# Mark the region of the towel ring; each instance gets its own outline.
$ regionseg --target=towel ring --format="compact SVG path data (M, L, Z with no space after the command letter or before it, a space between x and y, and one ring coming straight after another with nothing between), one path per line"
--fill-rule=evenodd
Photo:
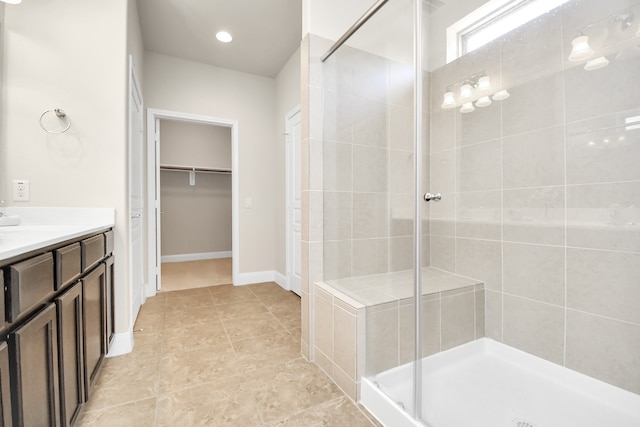
M62 109L57 108L55 109L49 109L43 112L40 117L39 120L40 127L45 131L52 134L60 134L65 132L70 129L71 124L70 120ZM44 116L52 111L59 119L66 120L67 124L65 128L59 131L54 131L47 129L44 125L42 121Z

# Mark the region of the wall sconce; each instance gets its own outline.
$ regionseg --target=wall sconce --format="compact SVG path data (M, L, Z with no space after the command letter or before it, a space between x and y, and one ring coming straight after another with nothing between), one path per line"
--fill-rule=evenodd
M478 100L475 104L476 107L480 107L481 108L491 105L492 101L491 100L488 96L484 96L479 99Z
M460 89L460 101L465 101L471 99L473 95L472 87L471 85L467 83L468 84L463 84Z
M461 113L469 113L474 111L475 109L472 103L470 102L466 102L468 103L463 104L460 110Z
M585 70L590 71L599 69L605 67L609 64L609 60L605 57L604 56L600 56L587 62L584 67Z
M627 59L636 56L634 49L636 46L623 47L613 51L611 47L622 41L634 42L629 38L640 37L640 26L633 32L626 31L634 25L635 14L639 12L634 9L627 9L627 10L607 16L607 17L591 23L579 29L579 35L572 40L572 48L568 60L574 62L580 62L589 58L595 53L589 43L589 39L585 32L587 32L596 40L603 40L608 43L601 46L596 42L596 50L599 50L599 56L585 64L584 69L588 71L596 70L604 67L609 64L609 59L604 56L618 52L614 59Z
M500 90L491 95L493 91L491 83L491 78L482 72L470 76L447 87L446 91L443 96L443 100L441 104L441 108L446 110L461 106L460 113L469 113L475 111L475 107L483 108L492 104L492 100L499 101L506 99L510 96L507 90Z
M478 90L482 93L486 93L490 91L491 89L490 77L488 76L482 76L478 81Z
M593 55L594 52L589 45L588 41L588 37L584 35L581 35L573 39L572 44L572 49L568 59L573 62L578 62L586 59Z
M454 97L454 93L452 92L447 92L444 94L444 98L442 104L441 103L441 108L446 109L451 109L456 107L456 101Z
M510 97L510 93L506 90L501 90L497 92L492 96L492 99L496 101L501 101L506 99Z

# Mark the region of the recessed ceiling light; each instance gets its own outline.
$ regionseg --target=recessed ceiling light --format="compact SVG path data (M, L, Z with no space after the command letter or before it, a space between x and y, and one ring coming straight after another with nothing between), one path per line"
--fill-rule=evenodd
M217 41L218 40L224 43L228 43L231 42L233 38L232 37L228 32L224 31L221 31L216 34Z

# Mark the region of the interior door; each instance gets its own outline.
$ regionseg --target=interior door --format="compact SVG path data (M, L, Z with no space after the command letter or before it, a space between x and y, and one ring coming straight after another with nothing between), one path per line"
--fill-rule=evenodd
M144 284L143 261L143 215L144 211L143 182L143 102L135 74L135 69L131 63L130 84L130 125L129 161L130 227L130 279L132 298L132 325L136 318L144 298L143 288Z
M301 113L299 109L287 118L288 150L288 187L287 214L288 237L287 252L288 256L287 267L290 290L301 296L301 281L302 273L301 268L302 264L301 259L301 204L302 199L301 178Z

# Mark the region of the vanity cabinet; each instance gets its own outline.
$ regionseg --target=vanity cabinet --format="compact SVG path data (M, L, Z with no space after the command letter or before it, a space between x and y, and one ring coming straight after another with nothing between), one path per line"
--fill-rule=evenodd
M9 356L9 350L6 342L0 342L0 426L12 426L11 400L10 381Z
M85 401L84 331L83 326L83 287L81 282L77 282L55 300L57 310L59 353L60 390L61 398L61 417L64 425L72 425L80 413L82 405Z
M112 297L114 288L113 233L109 230L80 237L3 261L0 265L0 299L4 298L7 302L0 307L0 426L30 427L35 426L73 426L98 377L100 367L114 335Z
M85 381L86 387L86 397L88 399L98 374L100 366L106 353L106 274L105 265L103 263L92 271L92 272L82 279L84 314L85 320L84 326L85 336L85 355L86 377Z
M56 308L55 304L49 303L46 308L24 323L9 335L10 353L10 370L11 376L13 424L17 426L59 426L61 421L59 416L60 412L58 365L58 349Z

